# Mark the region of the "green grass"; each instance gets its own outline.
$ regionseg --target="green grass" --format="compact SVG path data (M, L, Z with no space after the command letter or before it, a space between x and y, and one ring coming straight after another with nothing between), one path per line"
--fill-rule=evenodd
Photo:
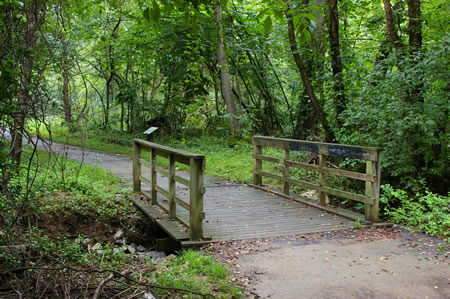
M252 155L253 149L250 140L238 140L228 137L214 137L216 136L195 137L184 139L170 137L156 138L155 142L168 146L192 152L204 154L206 158L206 173L212 175L225 179L249 184L252 180ZM89 130L91 131L72 132L63 126L52 129L51 137L47 130L41 129L40 133L43 138L51 138L55 142L81 146L89 149L132 156L133 152L132 147L132 142L133 138L144 138L139 135L131 135L115 131ZM158 158L158 163L167 167L167 159ZM181 166L180 170L186 170L187 168Z
M158 285L167 287L189 289L204 294L211 294L216 298L234 298L243 297L242 290L231 283L231 274L227 268L222 264L215 261L213 257L201 253L201 252L190 250L182 251L176 259L170 260L165 264L158 268L153 282ZM198 295L177 292L177 298L198 298ZM159 294L155 288L155 294Z
M215 261L213 257L194 251L184 251L162 265L155 265L152 260L143 261L137 260L133 255L120 251L120 246L104 241L96 240L96 236L89 236L95 243L86 244L86 235L72 236L73 232L69 231L70 237L66 236L64 228L59 236L51 235L42 227L29 230L26 221L23 230L17 234L11 231L2 231L1 246L6 233L10 242L29 244L33 249L33 254L39 258L39 264L58 268L63 262L76 267L90 267L94 265L99 269L110 269L118 271L137 263L146 263L157 270L142 273L142 280L161 286L187 289L194 292L213 295L218 298L241 298L242 290L232 284L231 274L225 265ZM51 155L45 152L38 151L33 160L33 169L39 166L34 186L28 200L28 214L36 217L40 223L48 216L56 216L49 226L68 225L78 227L85 219L91 219L91 224L99 221L108 226L123 220L135 211L128 199L128 191L121 191L119 178L100 168L84 165L61 156ZM26 183L25 167L12 179L9 187L15 190L15 205L20 202L26 192L23 187ZM153 288L152 291L166 298L199 298L189 292L183 292ZM0 211L3 216L13 219L15 215L11 200L0 194ZM0 253L0 266L21 267L24 263L20 257ZM26 166L31 150L25 147L22 163ZM98 242L102 245L96 250L92 249L93 244ZM70 224L65 223L68 219L72 220Z

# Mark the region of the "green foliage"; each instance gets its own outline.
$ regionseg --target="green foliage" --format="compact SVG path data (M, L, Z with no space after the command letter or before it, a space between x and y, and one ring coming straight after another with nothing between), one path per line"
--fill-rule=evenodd
M395 189L391 186L387 184L382 186L382 194L380 201L384 206L384 213L389 216L394 223L405 225L410 229L414 231L423 232L433 236L438 236L450 241L450 221L449 196L442 196L431 192L427 190L423 193L417 193L411 196L406 191L399 189Z
M182 288L186 288L196 292L213 294L214 297L221 298L235 298L243 296L242 291L231 283L231 274L227 268L223 265L214 260L211 256L205 255L197 251L187 250L182 252L176 259L170 260L164 265L158 268L154 282L159 285L167 287ZM182 298L197 298L197 295L187 294Z

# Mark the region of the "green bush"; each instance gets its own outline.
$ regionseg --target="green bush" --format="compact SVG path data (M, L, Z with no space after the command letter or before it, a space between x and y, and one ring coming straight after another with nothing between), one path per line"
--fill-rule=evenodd
M406 191L399 189L395 189L391 186L387 184L382 186L382 195L380 199L383 206L385 215L389 216L392 222L404 225L413 231L424 232L432 236L438 236L450 241L450 235L449 228L450 226L449 203L449 196L442 196L431 192L427 190L423 193L417 193L411 197Z

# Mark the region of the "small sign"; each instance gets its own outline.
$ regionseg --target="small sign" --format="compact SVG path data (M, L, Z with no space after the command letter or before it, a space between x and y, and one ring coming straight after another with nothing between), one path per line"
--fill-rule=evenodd
M158 127L151 127L144 132L143 133L143 134L148 135L152 134L152 133L158 129Z

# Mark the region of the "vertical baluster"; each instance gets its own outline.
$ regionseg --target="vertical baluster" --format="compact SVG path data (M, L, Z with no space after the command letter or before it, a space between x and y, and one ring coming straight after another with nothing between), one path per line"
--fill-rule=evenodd
M176 218L176 204L175 200L176 190L176 183L174 178L176 170L176 167L175 158L174 154L169 154L168 160L169 164L168 174L169 196L168 201L169 199L169 216L172 220Z
M141 149L140 145L136 142L134 142L133 145L133 154L134 152L133 159L133 188L134 192L140 192L141 190L141 183L140 179L141 173L141 165L140 161L141 155Z
M286 163L287 160L289 160L289 149L285 149L284 151L283 160L283 176L285 179L289 178L289 168ZM289 195L290 187L290 186L289 182L285 181L284 184L284 191L283 189L284 194Z
M152 148L150 151L151 159L151 201L152 205L156 205L157 203L157 192L156 187L157 181L156 162L156 153L155 149Z

